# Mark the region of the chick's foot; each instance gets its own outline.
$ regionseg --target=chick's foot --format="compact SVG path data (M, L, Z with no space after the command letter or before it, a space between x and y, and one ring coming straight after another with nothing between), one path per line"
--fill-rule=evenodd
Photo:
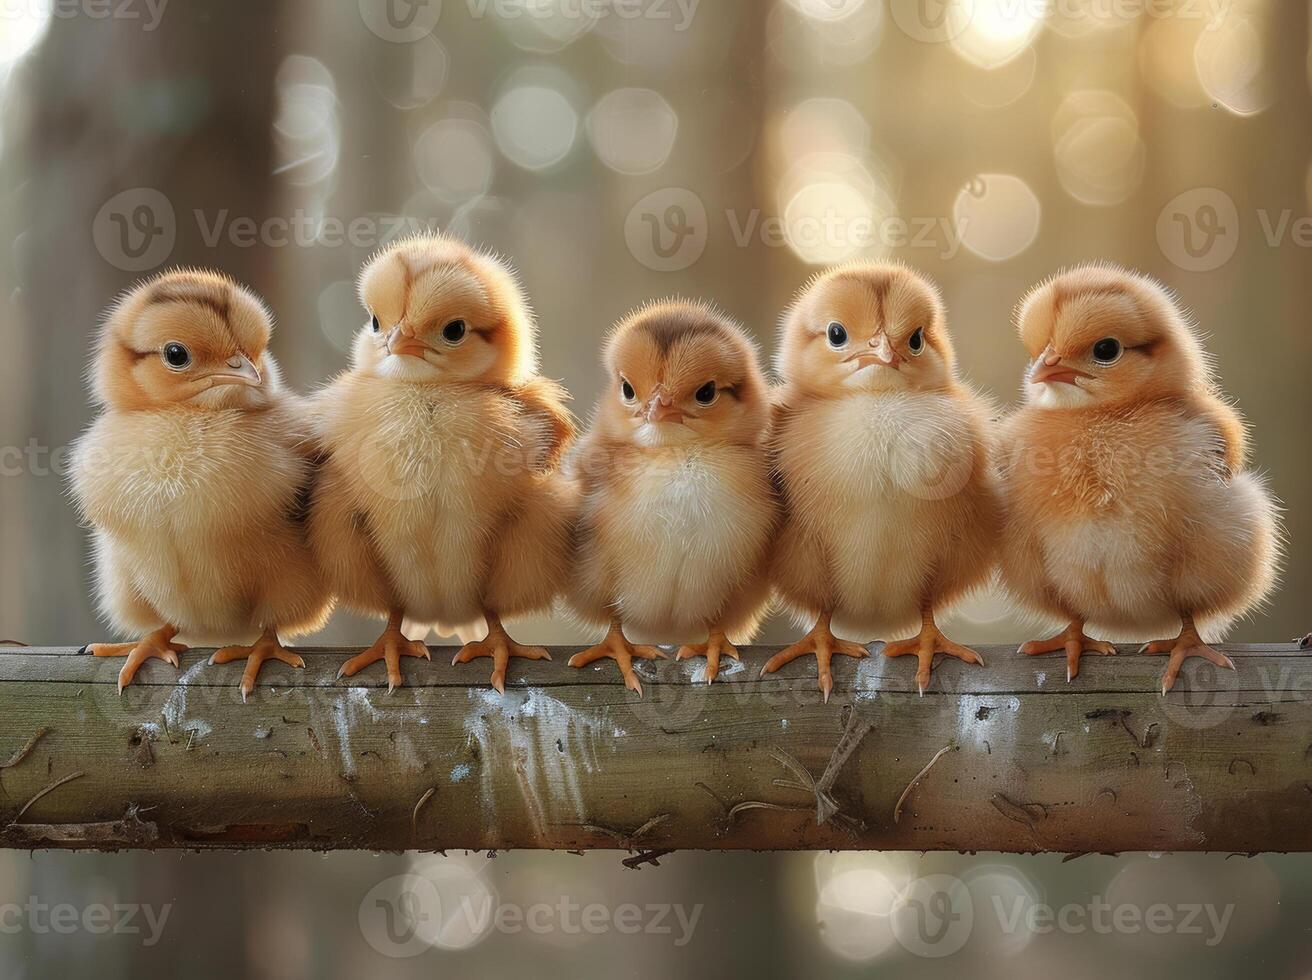
M390 625L371 647L346 662L339 671L338 678L350 677L367 667L381 660L385 661L388 679L388 694L392 693L395 688L404 685L400 664L401 656L431 659L427 646L421 641L407 639L401 632L398 620L396 625Z
M882 651L885 656L892 658L913 655L918 659L916 679L919 694L923 696L931 680L934 655L941 654L954 657L970 664L985 665L979 653L946 637L936 625L931 615L926 613L920 633L916 636L903 640L886 642Z
M1219 667L1234 670L1235 666L1230 658L1206 645L1202 640L1191 617L1185 616L1183 620L1181 632L1176 638L1149 642L1139 649L1139 653L1149 655L1166 655L1170 658L1162 679L1161 692L1163 696L1174 687L1184 661L1190 657L1200 657Z
M516 642L507 634L498 617L492 614L484 614L488 624L488 632L485 639L468 643L453 657L452 664L464 664L476 659L487 657L493 659L493 668L491 676L491 686L500 693L504 694L504 683L509 660L513 657L531 660L551 660L549 653L541 646L525 646Z
M304 660L298 655L289 651L282 646L275 631L268 630L251 646L230 646L217 650L208 663L212 665L220 665L239 660L247 660L240 682L240 690L244 703L253 690L262 666L269 660L276 660L295 668L305 668Z
M685 660L700 656L706 657L707 661L705 680L708 685L718 676L722 654L736 660L740 659L737 649L726 637L721 629L716 628L710 631L706 642L702 643L684 645L677 652L676 659Z
M99 657L127 657L126 661L120 671L117 690L121 694L125 687L131 684L140 666L150 659L160 659L169 663L175 668L179 667L178 654L188 651L188 646L172 641L178 630L170 626L166 626L147 634L135 642L110 644L96 643L86 645L78 652Z
M1083 621L1073 621L1065 630L1045 640L1028 641L1019 647L1018 653L1030 656L1034 656L1064 651L1067 659L1067 679L1068 683L1079 675L1079 665L1081 657L1085 652L1108 656L1117 654L1116 647L1110 643L1090 638L1083 631Z
M836 637L830 629L830 614L821 616L811 631L803 638L769 659L761 670L761 676L774 672L794 660L807 655L814 655L817 659L817 675L818 685L826 704L832 692L833 682L831 663L833 655L842 655L860 659L869 656L869 650L861 644Z
M568 663L570 667L581 668L601 659L612 659L618 664L626 687L641 697L643 692L639 679L633 669L634 659L650 660L665 659L664 653L654 646L631 644L624 635L620 625L614 623L601 643L572 656Z

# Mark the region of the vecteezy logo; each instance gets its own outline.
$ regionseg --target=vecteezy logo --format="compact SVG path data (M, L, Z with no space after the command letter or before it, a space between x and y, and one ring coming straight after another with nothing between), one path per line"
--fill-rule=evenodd
M934 958L949 956L962 948L970 937L973 927L973 902L968 889L962 881L952 876L939 874L919 878L910 883L893 908L891 916L892 930L899 943L910 952L921 957Z
M409 958L419 955L432 947L431 938L441 924L441 900L436 884L426 877L414 874L402 874L384 880L367 893L359 908L359 924L364 938L378 952L391 958Z
M696 262L704 252L708 235L707 213L704 204L698 196L686 188L665 188L646 195L631 208L625 222L625 239L630 252L640 263L652 271L663 272L681 271Z
M1239 672L1217 666L1200 657L1187 659L1182 666L1174 688L1161 698L1162 711L1172 723L1180 727L1195 730L1211 729L1224 723L1234 714L1241 701Z
M1158 218L1156 232L1159 247L1167 259L1183 270L1193 272L1207 272L1216 270L1228 262L1237 251L1240 223L1237 209L1232 197L1217 188L1196 188L1177 196L1164 207Z
M409 43L417 41L431 34L440 19L442 0L359 0L359 7L362 19L368 28L379 37L387 41L399 43Z
M174 210L168 198L157 189L141 187L123 191L106 201L95 217L92 231L94 244L103 258L118 269L129 272L140 272L156 268L168 259L176 241L176 220Z
M890 0L890 12L895 23L909 38L924 43L939 43L951 41L968 28L974 15L974 0L955 2L951 0Z

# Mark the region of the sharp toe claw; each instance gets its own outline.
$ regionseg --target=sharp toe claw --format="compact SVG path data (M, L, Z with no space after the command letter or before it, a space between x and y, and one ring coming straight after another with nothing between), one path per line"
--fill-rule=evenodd
M85 644L79 648L78 653L80 655L85 655L89 653L91 644Z

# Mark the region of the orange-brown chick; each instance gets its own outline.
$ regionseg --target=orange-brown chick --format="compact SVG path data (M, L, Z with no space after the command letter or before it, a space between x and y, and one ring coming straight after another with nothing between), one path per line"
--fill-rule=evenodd
M1113 652L1109 644L1087 638L1084 625L1125 638L1181 628L1177 639L1150 643L1144 651L1171 655L1162 690L1171 689L1186 656L1201 656L1223 667L1231 662L1203 642L1220 637L1231 622L1263 600L1274 586L1280 539L1275 505L1259 478L1245 471L1246 436L1237 412L1219 397L1208 359L1197 335L1165 289L1145 276L1109 265L1087 265L1068 270L1035 287L1017 307L1017 326L1032 360L1024 384L1024 405L1005 421L1003 467L1007 514L1001 563L1005 583L1029 608L1070 624L1056 637L1023 645L1024 654L1065 651L1073 678L1082 651Z
M832 688L831 655L866 656L865 646L835 637L834 629L856 638L921 626L917 637L885 644L885 655L918 657L917 684L922 694L930 681L934 654L941 653L982 664L977 653L944 637L935 624L934 614L990 577L999 516L985 403L959 380L943 307L934 285L905 266L855 262L826 271L810 280L784 318L777 367L784 384L777 394L772 450L784 497L785 521L774 552L772 579L779 597L799 617L816 624L806 638L772 658L763 673L809 653L817 656L820 687L827 699Z
M429 656L426 646L401 634L402 618L462 627L486 620L487 639L465 645L454 662L493 658L492 685L501 692L510 657L549 659L545 649L517 645L506 633L501 619L548 608L567 570L574 489L560 474L559 462L575 431L561 388L537 375L534 319L514 275L495 258L446 236L416 236L381 251L363 269L358 292L369 318L355 341L352 366L315 397L318 440L328 457L311 506L310 539L328 579L344 604L361 612L388 617L388 627L372 647L343 666L346 677L381 659L386 662L390 690L401 683L400 656Z
M253 646L221 649L212 662L247 659L241 687L245 699L266 659L303 667L300 657L283 649L278 638L313 631L326 622L332 603L304 539L301 503L314 475L303 448L308 429L303 405L283 388L276 363L267 351L272 322L260 299L222 275L200 270L177 270L152 278L123 296L109 311L96 351L91 378L102 413L75 446L71 487L82 515L93 528L99 606L118 631L145 634L134 643L90 645L84 649L98 656L126 656L118 683L121 691L145 660L158 657L176 666L184 643L223 641L260 636Z
M738 658L734 644L751 638L769 604L766 551L777 517L765 446L768 417L767 387L753 345L738 325L704 303L672 300L646 305L618 323L604 347L604 390L575 461L584 496L576 537L576 559L568 598L575 611L589 623L611 625L604 642L570 659L577 668L606 656L618 661L627 687L642 694L631 659L660 656L654 647L633 646L624 634L625 627L648 640L684 643L678 657L707 656L706 682L717 677L721 655Z

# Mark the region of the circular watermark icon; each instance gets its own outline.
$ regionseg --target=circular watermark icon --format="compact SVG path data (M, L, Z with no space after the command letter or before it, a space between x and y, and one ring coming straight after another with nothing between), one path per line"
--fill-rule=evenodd
M1191 272L1210 272L1222 267L1233 257L1238 247L1240 224L1239 214L1234 201L1227 193L1217 188L1205 187L1190 190L1178 195L1163 208L1157 220L1156 234L1159 247L1165 257L1180 269Z
M974 905L969 889L961 880L951 875L936 874L914 879L903 892L891 912L892 931L899 943L909 952L925 958L942 958L958 952L969 940L974 924Z
M626 243L631 254L645 267L655 272L675 272L688 268L700 258L706 247L708 235L707 211L701 199L688 188L671 187L655 191L645 196L631 208L626 218L624 230Z
M946 43L958 37L970 26L974 14L975 0L889 0L889 10L894 22L901 31L912 39L924 43Z
M478 943L494 928L499 900L480 872L486 861L472 866L461 859L446 859L435 856L415 863L411 872L390 877L374 886L365 896L359 908L359 924L363 936L375 950L391 958L411 958L431 948L453 950L466 949Z
M362 900L358 915L362 935L377 952L392 958L410 958L427 951L432 945L429 939L436 924L441 921L441 899L436 885L426 877L415 874L403 874L388 878L374 886Z
M1218 666L1200 657L1190 657L1184 661L1174 687L1162 697L1163 712L1172 723L1181 727L1196 730L1211 729L1224 723L1235 713L1240 687L1238 672Z
M396 43L414 43L430 35L437 26L442 10L442 0L359 0L359 8L362 19L370 31L384 40Z
M168 197L154 188L140 187L123 191L110 198L99 210L93 222L92 235L96 249L105 260L118 269L128 272L140 272L154 269L166 262L172 253L176 241L177 227L174 209Z
M897 486L902 490L921 500L942 500L958 495L969 481L975 469L975 451L967 428L960 419L955 418L925 438L924 433L906 429L900 430L893 442L889 469Z

